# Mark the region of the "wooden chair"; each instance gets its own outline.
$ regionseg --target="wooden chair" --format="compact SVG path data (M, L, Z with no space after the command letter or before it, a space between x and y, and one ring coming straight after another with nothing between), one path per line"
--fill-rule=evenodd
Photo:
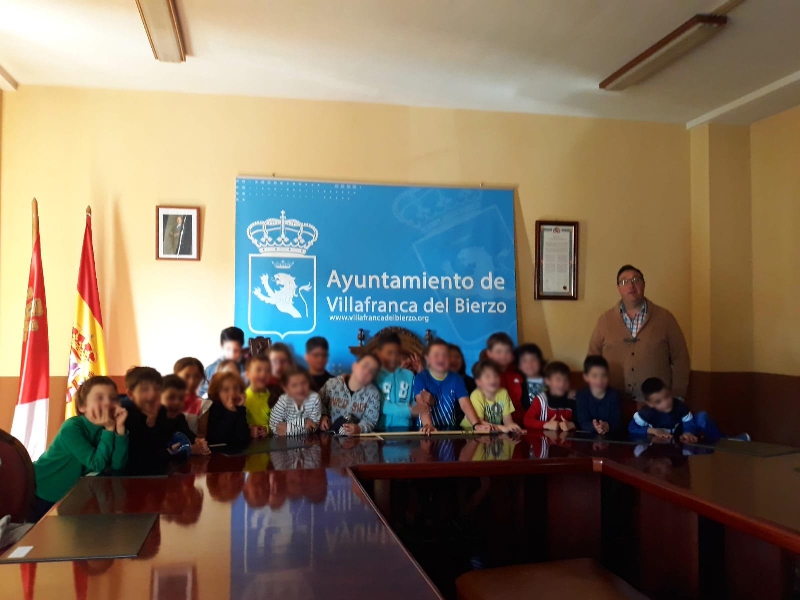
M358 357L366 353L374 353L381 335L385 333L394 333L398 335L401 341L401 353L405 356L415 354L420 357L424 355L426 346L432 339L432 335L428 329L424 341L420 339L417 335L410 330L399 326L390 326L380 330L365 344L366 335L363 329L359 329L358 337L359 345L348 348L352 354Z
M7 432L0 430L0 484L0 517L11 514L11 521L15 523L22 523L27 517L33 502L35 491L35 476L32 462L28 453L22 444Z
M266 354L266 353L271 345L271 338L270 338L260 336L258 337L248 339L249 345L250 355L255 356L261 354Z
M463 575L456 580L457 600L506 600L510 598L528 598L560 600L584 599L599 600L643 600L647 598L623 580L604 568L597 562L591 559L576 559L473 571Z

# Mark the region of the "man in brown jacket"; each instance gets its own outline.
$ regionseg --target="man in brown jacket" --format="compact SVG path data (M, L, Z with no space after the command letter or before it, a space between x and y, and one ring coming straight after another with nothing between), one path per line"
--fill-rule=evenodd
M645 280L641 270L626 264L618 272L617 283L622 301L601 315L591 338L589 349L589 355L601 355L608 361L610 368L610 386L641 403L645 400L641 396L641 383L647 378L656 377L665 382L677 396L685 396L689 379L690 362L686 342L678 323L669 311L656 305L645 297Z

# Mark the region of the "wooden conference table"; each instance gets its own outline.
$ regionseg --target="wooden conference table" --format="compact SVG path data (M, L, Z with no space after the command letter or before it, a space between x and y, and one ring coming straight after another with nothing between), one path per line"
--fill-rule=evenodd
M242 455L217 454L172 465L168 476L85 477L44 519L93 515L159 514L137 558L0 565L0 597L42 600L144 598L157 600L220 598L435 598L453 594L445 582L436 587L418 562L434 565L426 551L442 559L453 542L436 540L438 516L423 526L434 537L416 542L405 529L406 515L427 502L442 520L470 505L469 497L481 497L491 517L480 528L492 562L501 564L593 556L653 598L785 598L797 593L800 546L800 453L791 448L729 442L724 448L619 442L530 432L523 439L455 436L343 439L322 435L304 441L260 441Z

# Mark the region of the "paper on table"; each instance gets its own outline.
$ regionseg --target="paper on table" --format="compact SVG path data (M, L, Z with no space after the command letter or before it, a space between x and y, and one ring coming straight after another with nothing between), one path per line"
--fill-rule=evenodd
M19 546L11 552L8 556L8 558L14 559L18 558L22 558L26 556L33 548L33 546Z

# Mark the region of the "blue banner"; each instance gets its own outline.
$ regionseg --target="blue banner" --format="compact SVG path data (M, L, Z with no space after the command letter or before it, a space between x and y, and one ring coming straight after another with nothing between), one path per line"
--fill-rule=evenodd
M369 337L384 327L403 326L423 338L426 331L462 347L468 365L473 364L491 332L504 331L516 339L516 299L513 190L351 184L248 178L236 178L236 211L235 324L246 332L246 337L263 336L292 345L298 357L303 355L305 341L312 336L325 336L331 345L330 371L347 370L353 359L347 347L357 345L358 329L363 328Z

